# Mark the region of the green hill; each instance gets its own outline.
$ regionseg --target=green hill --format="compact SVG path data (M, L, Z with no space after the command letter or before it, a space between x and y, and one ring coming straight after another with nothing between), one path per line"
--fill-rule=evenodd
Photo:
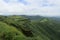
M59 23L58 23L54 20L42 17L38 18L38 20L34 20L36 19L32 20L27 17L22 16L18 16L14 15L15 16L0 16L0 40L60 40L60 28L58 27L60 27ZM34 16L34 18L35 18L35 17Z

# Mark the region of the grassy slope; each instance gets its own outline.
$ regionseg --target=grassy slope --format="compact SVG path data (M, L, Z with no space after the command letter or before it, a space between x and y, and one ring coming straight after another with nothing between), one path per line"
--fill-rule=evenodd
M11 40L9 39L14 40L16 39L17 40L18 37L19 40L22 39L20 40L25 40L24 37L24 35L14 27L6 24L7 23L0 22L0 39L3 40Z
M24 39L29 40L60 40L58 34L57 36L56 30L55 30L51 27L55 26L52 22L47 19L43 19L39 21L34 22L36 21L32 22L34 21L29 22L31 21L26 19L26 18L19 16L8 16L10 17L6 18L1 22L0 23L0 27L1 35L4 30L4 33L8 33L5 35L8 35L10 38L9 34L10 36L11 34L12 38L16 37L16 39L14 40L26 40ZM34 37L26 37L21 30L22 30L22 29L26 31L29 30L32 32L33 36ZM18 35L16 35L17 32ZM4 23L3 24L3 22L4 22ZM11 25L12 24L14 25ZM51 24L53 25L50 25ZM8 31L7 32L7 30L8 30ZM28 33L29 35L29 32ZM12 33L13 33L13 34L12 35ZM12 39L12 40L13 40L13 39Z

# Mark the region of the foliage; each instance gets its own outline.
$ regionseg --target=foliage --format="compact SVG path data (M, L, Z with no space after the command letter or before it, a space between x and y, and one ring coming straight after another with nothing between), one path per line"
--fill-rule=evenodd
M15 16L0 16L0 40L60 40L59 36L60 38L60 26L58 22L54 20L48 18L40 17L39 16L35 17L32 16L32 19L30 15L29 17L27 16L19 16L13 15ZM38 18L38 20L34 20L37 18ZM29 20L29 18L30 18L30 19Z

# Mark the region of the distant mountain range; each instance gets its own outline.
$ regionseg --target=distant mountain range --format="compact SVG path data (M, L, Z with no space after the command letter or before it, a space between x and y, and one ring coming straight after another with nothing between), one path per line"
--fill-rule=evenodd
M48 17L44 16L46 17L42 16L37 16L39 15L33 16L23 15L19 15L27 18L29 18L31 20L38 20L42 18L47 18L52 19L58 21L60 21L60 17Z

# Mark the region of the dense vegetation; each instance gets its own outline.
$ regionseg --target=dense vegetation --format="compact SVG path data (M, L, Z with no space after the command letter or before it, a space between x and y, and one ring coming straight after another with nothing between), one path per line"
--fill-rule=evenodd
M15 16L0 16L0 40L60 40L60 22L57 22L57 21L50 18L41 17L37 16L38 17L26 16L19 16L13 15ZM37 19L37 20L36 21L36 19Z

